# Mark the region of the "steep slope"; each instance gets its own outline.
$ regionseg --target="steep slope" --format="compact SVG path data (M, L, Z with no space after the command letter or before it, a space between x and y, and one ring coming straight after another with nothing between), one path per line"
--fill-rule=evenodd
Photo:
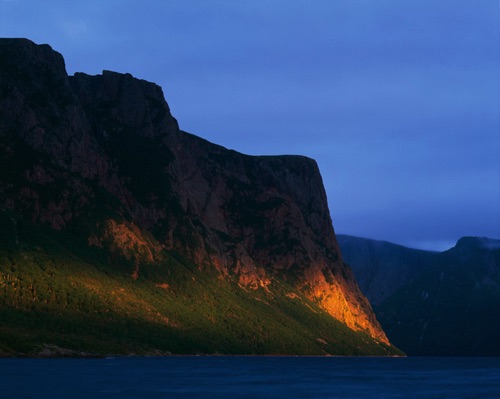
M452 355L473 356L499 356L500 319L497 315L500 309L500 240L474 237L466 237L459 240L454 248L442 253L436 253L410 249L389 243L347 236L337 235L344 258L352 267L364 292L373 300L375 312L390 340L409 355L421 355L444 356Z
M407 284L425 268L432 264L439 255L435 252L413 249L384 241L380 241L338 234L337 239L342 252L344 261L351 266L361 289L373 306L377 306L401 287Z
M434 264L426 268L410 283L385 300L377 309L377 314L392 341L410 355L424 355L500 356L500 319L498 315L500 308L500 240L475 237L464 237L458 241L455 247L440 254Z
M275 283L272 294L263 290L242 290L231 276L222 278L216 270L200 270L198 266L179 256L165 253L152 265L144 270L136 281L124 270L134 268L134 263L120 257L110 258L109 250L88 246L72 234L47 228L36 228L6 211L0 211L0 320L0 356L24 355L35 356L78 356L90 354L251 354L372 355L395 354L400 352L372 340L365 333L355 333L284 282Z
M27 327L29 314L36 313L45 324L55 323L59 316L68 320L73 335L86 319L90 325L101 325L112 312L110 327L123 341L130 340L135 345L115 344L122 352L141 344L115 325L116 320L138 326L147 319L154 325L151 335L159 339L144 346L177 352L282 353L394 353L366 298L361 293L348 266L343 263L334 234L321 177L315 162L300 156L252 157L231 151L179 130L159 86L127 75L104 71L102 75L66 75L63 58L46 45L38 46L24 39L1 39L0 46L0 205L4 217L6 242L0 271L5 282L2 309L10 322L1 327L4 337L11 337L11 332L23 327L33 343L37 341ZM81 347L94 348L90 334L83 334ZM55 290L50 277L60 285L60 295L48 295ZM85 307L93 310L90 321L83 317ZM70 299L72 291L83 299L75 302ZM210 306L211 312L197 311L198 306ZM65 341L65 333L48 341ZM131 292L135 295L120 297L120 292ZM24 225L22 236L15 230ZM34 273L40 277L38 284L32 277ZM93 275L91 284L84 276Z

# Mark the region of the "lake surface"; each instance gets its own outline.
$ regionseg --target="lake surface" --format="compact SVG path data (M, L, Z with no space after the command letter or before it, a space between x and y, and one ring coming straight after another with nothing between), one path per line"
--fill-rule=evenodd
M252 398L461 398L500 398L500 358L349 358L327 357L202 357L171 357L158 358L53 359L0 359L0 399L47 398Z

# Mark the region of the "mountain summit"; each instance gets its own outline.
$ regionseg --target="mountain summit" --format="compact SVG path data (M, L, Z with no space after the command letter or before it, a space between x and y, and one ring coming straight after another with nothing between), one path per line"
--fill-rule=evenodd
M2 323L0 336L5 338L4 353L19 348L11 334L23 334L31 352L36 345L48 344L103 353L109 352L108 344L118 352L167 351L177 353L282 353L385 354L394 353L366 298L361 293L349 267L343 263L332 225L320 172L314 160L299 156L248 156L232 151L180 130L168 107L160 87L127 74L104 71L102 75L66 74L63 57L46 45L37 45L26 39L0 39L0 165L1 249L0 279ZM96 338L97 331L109 331L106 338ZM33 325L33 317L41 322Z

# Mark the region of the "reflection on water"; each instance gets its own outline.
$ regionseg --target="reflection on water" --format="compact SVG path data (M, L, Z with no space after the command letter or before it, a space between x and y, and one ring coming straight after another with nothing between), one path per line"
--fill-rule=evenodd
M500 398L500 358L357 358L311 357L173 357L159 358L54 359L0 359L0 398L219 398L425 398Z

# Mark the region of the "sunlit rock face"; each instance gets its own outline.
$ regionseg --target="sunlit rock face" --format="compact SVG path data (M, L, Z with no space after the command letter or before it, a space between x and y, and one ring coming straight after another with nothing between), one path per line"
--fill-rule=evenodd
M142 262L153 262L161 250L176 252L191 259L200 269L217 270L221 277L234 276L243 290L267 290L271 295L283 281L318 303L330 314L356 331L365 331L380 342L388 342L366 299L361 293L349 268L343 262L332 225L321 176L315 161L301 156L252 157L232 151L180 130L165 101L160 87L127 74L108 72L95 76L80 74L68 77L65 71L63 58L48 46L38 46L27 40L3 39L0 43L0 132L2 136L0 151L0 206L20 213L31 221L84 236L89 245L108 245L110 249L131 259L138 259L136 268L130 272L131 278L140 278Z

